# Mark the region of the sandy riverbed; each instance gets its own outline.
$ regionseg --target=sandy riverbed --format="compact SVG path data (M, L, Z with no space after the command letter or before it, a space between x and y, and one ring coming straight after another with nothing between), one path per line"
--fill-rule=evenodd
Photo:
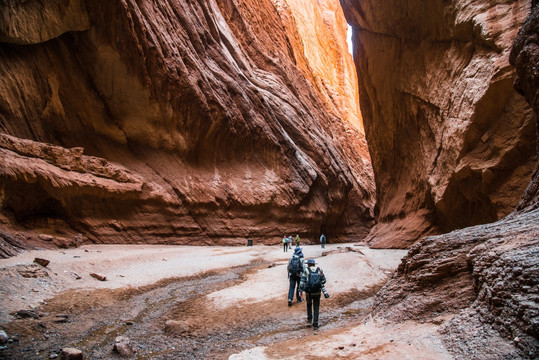
M110 358L111 345L99 338L105 330L106 339L120 333L131 337L139 358L156 359L193 358L274 359L310 357L320 359L348 358L383 359L451 359L439 338L436 325L415 323L387 324L365 315L372 301L371 293L384 284L406 252L398 250L374 250L352 244L328 244L324 250L315 245L302 247L306 258L314 258L328 277L327 289L332 298L321 300L321 329L317 332L304 326L305 316L304 303L288 307L286 297L288 287L286 264L292 252L285 253L278 246L227 247L97 245L85 246L76 249L31 251L9 259L0 259L0 327L9 332L18 331L21 340L0 354L18 355L18 346L45 358L63 346L77 346L94 358ZM15 319L11 312L33 309L43 313L42 322L45 330L35 329L35 319ZM70 323L58 325L50 319L54 312L70 313ZM174 320L185 325L185 329L164 332L165 320ZM32 262L37 257L51 260L46 269ZM24 346L26 341L43 335L40 345ZM110 321L96 321L95 311L105 314ZM89 273L96 273L106 276L106 281L95 280ZM202 347L191 345L191 340L203 342ZM148 325L155 334L148 338ZM123 313L117 307L129 307ZM224 332L226 342L218 336Z

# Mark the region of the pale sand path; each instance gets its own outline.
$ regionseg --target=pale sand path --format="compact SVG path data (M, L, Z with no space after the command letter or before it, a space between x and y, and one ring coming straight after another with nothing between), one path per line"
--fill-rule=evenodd
M89 245L75 249L30 251L9 259L0 259L0 324L11 319L10 312L22 309L30 309L64 291L74 289L89 290L106 288L111 289L149 285L163 279L197 275L208 271L244 265L257 260L276 265L254 271L242 283L207 295L207 299L217 308L223 309L243 303L253 303L286 297L288 286L286 278L286 264L292 252L283 252L281 246L220 247L138 245ZM232 360L253 359L303 359L309 356L322 358L401 359L451 359L442 344L435 325L410 322L398 324L386 324L371 319L357 326L321 331L322 336L309 333L292 340L246 350L231 356ZM351 244L328 244L324 250L318 245L302 246L306 258L315 258L319 266L323 268L328 279L327 290L333 296L354 289L362 290L385 280L395 269L406 252L399 250L375 250ZM32 262L36 256L52 261L46 269L49 276L34 278L23 278L18 270L42 268ZM361 252L337 252L322 257L322 252L342 249L348 246ZM93 272L107 276L107 281L101 282L89 276ZM79 281L74 278L74 273L80 276Z

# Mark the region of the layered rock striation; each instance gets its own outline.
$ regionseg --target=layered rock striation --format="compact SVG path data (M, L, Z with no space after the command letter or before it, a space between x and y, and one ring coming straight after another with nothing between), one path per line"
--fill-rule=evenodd
M355 92L341 89L345 81L325 87L319 74L311 70L317 61L307 58L305 49L299 42L299 25L270 0L256 2L233 0L175 1L31 1L3 0L0 7L0 116L2 159L0 163L0 220L2 227L27 234L41 232L68 239L79 233L93 242L244 244L246 238L272 243L285 234L299 233L308 241L324 231L335 237L353 234L357 240L365 236L373 224L374 180L359 115L346 115L345 97ZM332 77L346 79L348 70L341 63ZM329 46L337 58L346 48ZM331 33L331 20L319 26ZM342 31L342 24L332 28L335 33ZM331 19L328 9L318 11Z
M517 205L536 166L536 146L535 119L531 108L513 88L515 72L509 63L509 55L513 41L530 8L530 1L473 1L463 0L441 1L390 1L378 2L341 0L347 19L353 26L354 57L358 71L361 107L374 170L377 193L376 225L368 239L371 245L377 247L408 247L423 236L498 220L510 213Z
M439 323L445 344L456 359L512 358L536 359L539 354L539 304L538 300L539 278L539 192L537 169L534 174L516 210L500 221L453 231L444 235L426 237L412 246L393 277L378 294L374 314L380 317L400 321L412 318ZM534 1L531 13L520 30L511 52L511 63L516 67L517 75L515 87L532 107L538 120L539 110L537 101L539 90L538 72L539 56L538 36L539 32L539 2Z

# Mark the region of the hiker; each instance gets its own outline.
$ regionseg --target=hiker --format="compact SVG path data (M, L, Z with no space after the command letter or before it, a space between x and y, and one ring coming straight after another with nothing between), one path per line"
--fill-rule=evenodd
M297 234L295 239L296 245L296 247L299 247L300 245L300 238L298 234Z
M298 303L303 301L299 290L300 280L305 267L304 258L301 247L294 248L294 254L289 260L287 268L288 272L289 283L288 302L288 306L292 306L293 296L294 298L294 291L296 294L296 299Z
M291 249L292 249L292 239L293 238L289 237L287 239L288 248Z
M320 237L321 248L325 248L326 240L326 238L324 234L322 232L322 235Z
M282 241L283 245L283 251L286 252L288 251L288 240L286 236L284 236Z
M325 276L322 270L318 267L314 268L316 264L314 259L309 259L301 277L300 286L300 291L305 292L307 308L307 324L313 326L314 330L318 330L319 326L319 312L321 292L324 293L325 298L328 298L329 296L325 289L324 285L326 282Z

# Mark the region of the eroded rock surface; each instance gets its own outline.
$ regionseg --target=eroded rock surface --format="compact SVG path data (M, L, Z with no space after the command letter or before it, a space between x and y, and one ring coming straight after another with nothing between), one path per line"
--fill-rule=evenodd
M508 62L513 40L530 10L530 1L475 1L463 0L441 1L386 1L382 2L341 0L348 20L353 26L354 57L358 70L361 107L374 168L377 193L377 224L369 237L371 245L381 247L407 247L425 235L496 221L513 211L529 181L536 166L536 144L535 121L531 108L513 88L515 72Z
M427 237L411 247L395 275L380 292L374 312L379 316L399 321L410 318L423 320L437 318L442 325L446 345L457 359L510 358L536 359L539 354L539 301L539 217L537 175L536 171L517 210L502 220L490 224L471 227L438 236ZM532 11L515 41L511 58L519 76L514 86L522 93L538 115L537 96L539 89L537 72L539 21L539 4L534 0Z
M2 162L0 168L0 224L14 230L39 231L59 238L72 238L78 233L97 242L244 244L247 238L260 242L277 242L284 233L299 233L307 241L323 231L336 237L353 234L355 239L365 237L373 223L374 182L359 112L348 114L353 91L344 90L350 70L344 62L334 69L329 81L322 81L324 68L313 70L317 62L299 41L301 23L271 1L208 0L196 2L170 1L49 2L8 0L2 8L3 25L0 29L0 122ZM316 9L324 23L317 26L328 34L343 31L342 15L330 11L335 5ZM336 59L346 50L343 34L337 34L325 49Z

